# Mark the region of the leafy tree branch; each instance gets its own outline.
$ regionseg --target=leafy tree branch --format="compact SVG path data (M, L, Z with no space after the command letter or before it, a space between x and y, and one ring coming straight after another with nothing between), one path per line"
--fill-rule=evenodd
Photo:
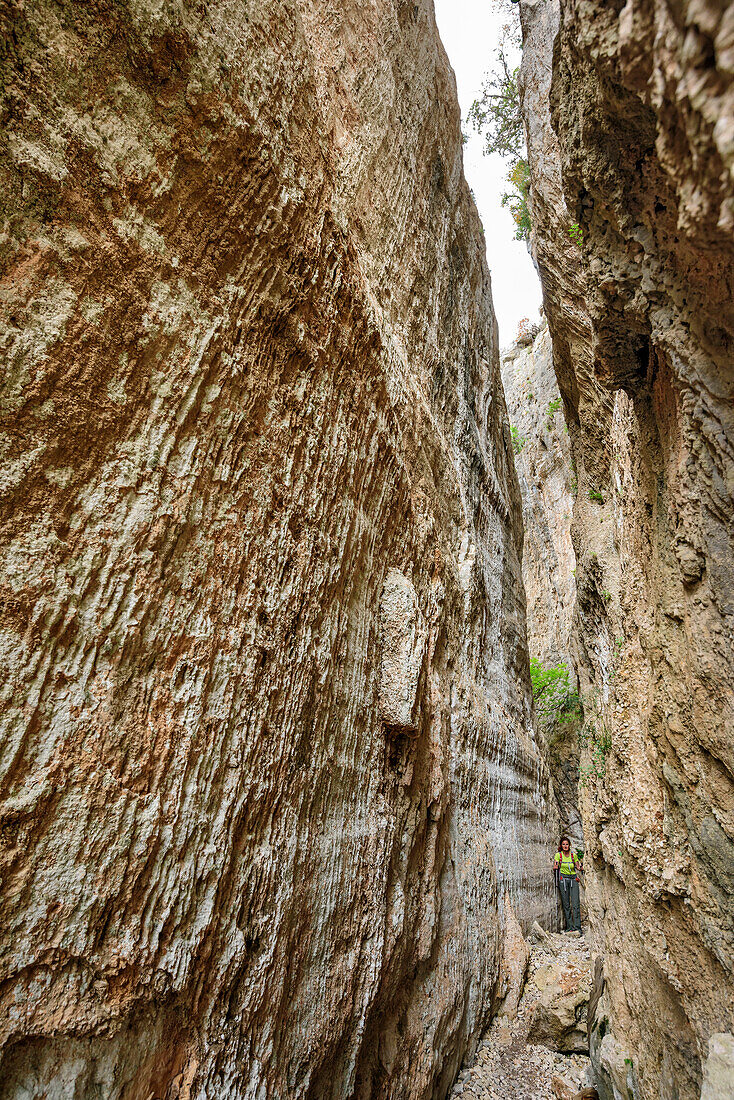
M495 0L495 5L505 12L510 20L504 27L493 70L486 77L479 96L471 106L468 119L476 131L484 136L484 155L498 154L509 161L510 167L507 179L512 188L502 196L502 205L508 207L516 223L516 239L528 240L531 226L528 200L530 185L530 173L525 150L525 139L518 84L519 68L510 62L510 51L520 45L520 26L516 8L510 0Z

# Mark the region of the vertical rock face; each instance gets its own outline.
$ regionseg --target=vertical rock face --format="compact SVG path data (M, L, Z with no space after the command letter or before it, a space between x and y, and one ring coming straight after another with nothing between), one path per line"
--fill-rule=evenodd
M732 176L734 5L724 3L525 1L521 10L525 35L523 90L531 160L534 238L578 476L574 531L577 560L580 671L586 691L587 747L582 762L582 808L587 838L587 891L596 946L605 960L591 1048L607 1095L693 1099L722 1076L734 1022L734 765L732 730L734 439L732 377L734 253Z
M569 438L562 410L562 401L554 373L552 343L546 322L530 342L517 343L502 357L502 373L522 501L524 536L522 568L526 599L529 654L546 668L563 663L574 677L575 661L572 650L572 627L576 600L575 559L571 536L575 484ZM577 794L579 776L577 722L555 724L546 731L553 784L561 814L561 825L580 847L583 841Z
M2 18L3 387L1 900L0 1095L4 1098L438 1097L499 996L504 913L543 920L553 907L547 868L545 778L529 719L517 485L512 466L481 228L462 175L459 118L452 75L438 40L430 2L295 0L69 4L4 0Z
M523 576L527 602L528 642L531 654L546 664L571 661L571 630L575 596L575 559L571 536L571 522L574 504L572 463L569 437L565 427L561 399L553 368L552 346L548 326L544 323L529 345L516 344L502 357L502 376L512 433L516 467L521 490L524 523Z

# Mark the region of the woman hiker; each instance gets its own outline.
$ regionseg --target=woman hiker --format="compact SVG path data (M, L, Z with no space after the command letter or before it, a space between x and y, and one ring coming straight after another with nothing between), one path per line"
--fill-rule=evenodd
M582 869L581 862L576 858L571 850L571 844L568 837L562 836L554 862L554 871L561 896L566 931L577 931L581 934L579 888L579 880L578 876Z

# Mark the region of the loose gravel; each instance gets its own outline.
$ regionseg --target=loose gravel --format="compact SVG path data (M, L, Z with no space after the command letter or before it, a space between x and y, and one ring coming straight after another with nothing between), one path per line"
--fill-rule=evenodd
M589 982L591 977L589 951L583 938L572 934L553 934L546 937L545 942L532 943L527 980L515 1020L497 1016L482 1039L471 1065L465 1065L450 1095L465 1100L557 1100L558 1092L553 1092L552 1079L559 1076L575 1092L591 1083L588 1057L580 1054L562 1054L527 1042L531 1014L540 993L532 978L545 963L556 962L587 973Z

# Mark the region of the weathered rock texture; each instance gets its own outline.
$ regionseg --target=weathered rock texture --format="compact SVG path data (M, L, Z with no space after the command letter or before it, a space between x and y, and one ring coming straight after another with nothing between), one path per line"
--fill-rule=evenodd
M532 979L537 995L528 1034L528 1043L539 1043L559 1052L571 1052L588 1053L587 1014L590 980L588 961L584 964L578 961L571 963L566 959L547 963L534 972Z
M519 1002L511 1012L500 1011L479 1045L477 1056L464 1067L450 1095L458 1100L585 1100L575 1096L586 1079L589 1060L587 1054L568 1053L569 1045L583 1046L583 1003L578 1004L578 1022L574 1011L568 1016L560 1004L568 1004L570 995L585 988L588 999L589 950L585 941L574 936L549 935L541 929L539 935L530 934L525 950L528 975ZM552 996L551 989L555 991L560 1015L551 1007L552 1022L550 1028L542 1027L541 1042L536 1041L539 1023ZM567 1092L559 1093L556 1086L560 1072ZM560 1043L565 1053L557 1052ZM578 1033L577 1022L582 1025Z
M587 843L587 888L595 946L603 955L604 989L596 1006L592 1049L605 1095L697 1099L711 1039L734 1031L734 741L732 737L734 408L732 389L733 307L734 4L706 2L523 0L522 15L525 37L523 89L531 161L534 243L578 477L573 533L576 548L580 670L586 693L588 742L582 762L583 812ZM717 1059L727 1045L716 1038Z
M563 663L569 668L571 681L575 680L572 631L576 599L575 558L571 536L575 483L570 446L553 365L552 344L545 321L531 343L517 342L503 355L501 366L522 502L524 535L522 570L527 602L528 643L530 654L546 668ZM561 826L579 847L583 843L578 801L579 760L578 723L570 722L547 728L548 758L561 817Z
M460 121L452 75L437 37L430 0L241 0L69 3L2 0L3 405L2 558L2 908L0 1097L11 1098L429 1097L442 1095L499 996L503 911L513 907L524 927L554 909L547 868L545 779L530 722L519 546L521 531L481 228L461 172Z
M515 459L523 506L524 536L522 568L527 602L528 643L531 654L546 664L571 661L571 633L576 594L575 585L575 559L571 536L571 522L574 502L572 460L559 392L554 372L550 334L545 322L530 345L515 344L502 356L502 377L510 422L513 428Z

